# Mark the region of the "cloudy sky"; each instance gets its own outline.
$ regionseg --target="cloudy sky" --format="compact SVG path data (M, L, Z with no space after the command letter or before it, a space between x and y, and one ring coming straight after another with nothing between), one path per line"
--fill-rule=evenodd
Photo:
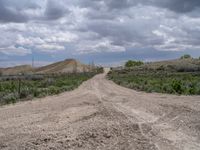
M37 65L43 65L68 58L75 58L87 63L94 61L95 63L107 65L114 65L122 63L128 59L138 59L146 61L153 61L165 59L171 59L176 58L185 53L189 53L194 57L200 56L200 0L0 0L0 67L10 66L30 63L33 56Z

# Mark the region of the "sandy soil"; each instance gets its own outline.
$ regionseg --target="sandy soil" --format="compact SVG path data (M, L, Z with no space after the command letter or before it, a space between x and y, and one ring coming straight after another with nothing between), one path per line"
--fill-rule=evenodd
M200 97L196 96L192 97L186 96L177 96L158 94L148 94L143 92L139 92L121 87L105 79L105 74L100 74L84 83L77 89L71 92L64 93L57 96L53 96L26 102L18 103L14 105L5 106L0 108L0 149L7 150L30 150L34 149L39 150L55 149L62 150L66 149L73 150L161 150L200 150Z

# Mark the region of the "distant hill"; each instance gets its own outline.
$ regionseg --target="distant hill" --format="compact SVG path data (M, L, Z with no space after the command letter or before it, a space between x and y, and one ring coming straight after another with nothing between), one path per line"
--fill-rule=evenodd
M163 61L155 62L146 63L142 66L141 67L143 68L157 70L175 71L185 72L196 71L200 71L200 60L198 59L189 58L187 59L179 59Z
M22 73L33 73L34 71L34 69L29 65L20 65L22 66L18 66L6 68L0 68L0 73L3 75L16 75Z
M66 59L66 60L58 62L45 66L36 68L32 68L31 66L27 65L18 66L6 68L0 68L0 74L5 75L16 75L21 73L26 74L30 74L34 73L39 74L58 73L65 73L82 72L89 72L91 68L89 65L87 65L83 64L78 61L74 59Z
M65 73L82 72L87 72L91 69L90 68L88 65L82 64L78 61L74 59L66 59L66 60L58 62L42 67L35 69L35 73L43 74L44 73Z

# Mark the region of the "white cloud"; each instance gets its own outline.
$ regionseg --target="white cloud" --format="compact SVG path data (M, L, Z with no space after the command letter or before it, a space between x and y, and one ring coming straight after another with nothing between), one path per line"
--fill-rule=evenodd
M30 46L32 46L40 44L44 44L46 42L44 40L39 37L26 37L26 38L19 34L17 37L17 39L16 44Z
M11 47L8 47L0 48L0 52L4 54L12 56L15 55L20 56L24 56L28 54L31 54L31 50L21 47L9 46Z
M85 53L83 54L88 53L92 53L107 52L124 52L126 51L125 47L121 46L113 45L108 39L105 39L101 40L93 41L93 43L92 44L85 42L81 43L78 47L78 53L83 53L81 54Z
M78 38L78 36L74 34L69 32L66 32L62 33L64 32L60 32L58 33L57 33L53 35L51 37L47 37L43 40L45 41L48 42L60 43L64 43L73 42L77 40Z
M59 51L63 51L65 48L66 47L55 44L41 44L43 45L39 45L35 47L41 50L39 51L50 53L55 53Z

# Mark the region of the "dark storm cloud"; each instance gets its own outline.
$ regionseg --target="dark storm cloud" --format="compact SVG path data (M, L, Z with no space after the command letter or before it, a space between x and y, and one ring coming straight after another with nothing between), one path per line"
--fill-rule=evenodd
M30 9L34 9L39 8L41 7L37 4L37 0L34 1L30 0L19 0L21 1L17 0L1 0L4 4L6 7L12 7L17 9L18 10L23 10L28 8Z
M114 0L108 0L104 2L111 8L118 8L118 9L130 7L130 4L134 4L128 0L116 0L118 1Z
M168 8L169 9L176 12L183 13L192 11L197 8L200 7L200 1L198 0L155 0L155 4L156 6L160 6L164 8Z
M175 12L181 13L185 13L190 12L200 7L200 1L198 0L94 0L96 1L91 0L87 0L83 2L81 2L82 6L89 7L98 7L98 4L102 3L106 4L106 6L110 9L120 9L127 8L138 5L138 4L142 5L146 5L158 7L166 8Z
M11 8L6 6L6 2L2 0L0 0L0 22L26 22L28 19L28 17L24 15L25 14L19 12L19 11L14 8L15 9L11 9L12 7Z
M195 12L188 15L195 16L199 16L198 10L196 9L200 8L200 1L198 0L89 0L79 1L75 1L70 3L74 3L74 5L81 7L89 8L89 9L93 10L92 13L88 14L88 16L92 19L105 19L103 18L112 19L120 13L119 9L120 10L130 8L133 6L141 5L148 6L152 6L157 7L166 8L175 12L180 13L187 13L191 12ZM26 22L29 20L35 20L46 17L47 20L56 20L63 17L68 14L69 14L69 10L66 8L70 2L69 1L57 0L59 1L51 0L47 0L47 1L43 15L35 17L25 13L24 11L28 9L44 9L44 6L41 6L39 1L17 0L0 0L0 22ZM118 11L113 12L113 9L117 9ZM194 11L197 10L196 12Z
M60 3L63 1L48 0L44 6L40 6L40 3L37 1L19 0L21 1L15 0L0 0L0 22L8 23L9 22L21 23L26 22L30 20L43 20L41 19L50 20L56 20L66 15L67 14L69 14L69 10L68 9L63 6L65 6L64 3ZM45 10L44 11L43 15L42 12L39 16L35 16L34 12L33 14L31 14L26 12L27 10L29 11L31 10L36 12L41 10Z
M61 4L58 2L54 0L48 0L47 3L45 13L45 17L50 20L55 20L60 18L68 14L69 12L69 10L64 7L63 4Z

